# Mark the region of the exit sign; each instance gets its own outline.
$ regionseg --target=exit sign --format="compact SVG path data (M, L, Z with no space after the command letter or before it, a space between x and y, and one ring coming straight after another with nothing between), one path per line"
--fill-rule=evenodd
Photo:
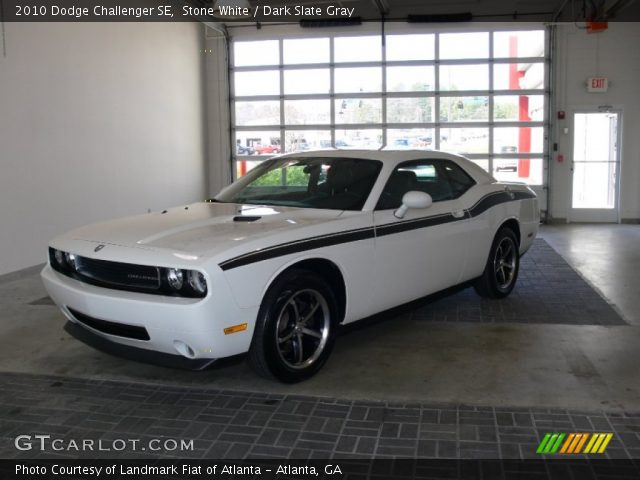
M591 77L587 79L587 88L588 92L596 92L598 93L607 92L608 88L609 82L607 77Z

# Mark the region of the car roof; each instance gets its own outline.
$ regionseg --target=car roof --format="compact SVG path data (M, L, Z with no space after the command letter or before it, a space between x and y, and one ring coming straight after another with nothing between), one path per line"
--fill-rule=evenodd
M407 161L429 159L440 159L453 161L474 177L478 183L491 183L496 181L492 176L476 164L465 157L457 154L435 150L421 150L401 149L397 150L389 149L379 150L357 149L324 149L322 150L316 150L291 153L280 156L280 158L322 157L335 158L353 158L377 160L382 161L385 165L389 165L393 168L398 164Z

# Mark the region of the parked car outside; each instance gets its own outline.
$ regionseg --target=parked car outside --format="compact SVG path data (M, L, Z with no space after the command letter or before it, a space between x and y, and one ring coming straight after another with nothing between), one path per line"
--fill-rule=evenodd
M518 168L518 159L508 159L506 160L501 160L494 170L497 172L517 172ZM501 153L517 153L518 151L517 146L502 146L501 149Z
M276 154L280 152L280 146L278 145L273 144L269 145L263 145L259 144L255 146L255 150L257 154L261 155L268 154Z
M244 146L240 144L236 144L236 154L241 155L254 155L256 150L252 147L248 146Z

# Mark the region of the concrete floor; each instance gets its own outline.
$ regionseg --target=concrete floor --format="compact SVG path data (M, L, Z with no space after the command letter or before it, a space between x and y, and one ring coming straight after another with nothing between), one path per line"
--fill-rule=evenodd
M0 278L0 370L6 371L141 382L196 385L231 390L299 394L358 399L498 406L640 411L640 376L636 373L640 359L640 295L640 226L623 225L605 226L572 225L543 228L541 234L571 265L613 305L629 325L610 327L584 325L445 323L418 324L408 316L401 316L391 321L374 324L342 336L329 362L320 375L294 387L259 379L242 360L204 372L187 372L131 362L99 353L68 336L62 329L63 315L50 305L27 305L46 295L36 273Z
M580 274L606 299L610 302L627 322L640 327L640 225L593 225L577 224L562 226L544 226L541 236Z

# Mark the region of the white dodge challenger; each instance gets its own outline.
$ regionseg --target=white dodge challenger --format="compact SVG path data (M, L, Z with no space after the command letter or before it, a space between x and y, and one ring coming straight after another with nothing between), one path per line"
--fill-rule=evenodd
M208 201L81 228L52 240L42 278L49 294L68 319L66 331L96 348L143 361L200 369L218 359L248 352L249 363L261 374L287 382L298 382L315 374L328 359L340 326L471 280L480 296L499 298L509 295L517 280L520 256L530 247L539 227L539 210L535 193L524 184L499 182L469 160L457 155L431 151L351 151L308 152L284 155L264 162Z

